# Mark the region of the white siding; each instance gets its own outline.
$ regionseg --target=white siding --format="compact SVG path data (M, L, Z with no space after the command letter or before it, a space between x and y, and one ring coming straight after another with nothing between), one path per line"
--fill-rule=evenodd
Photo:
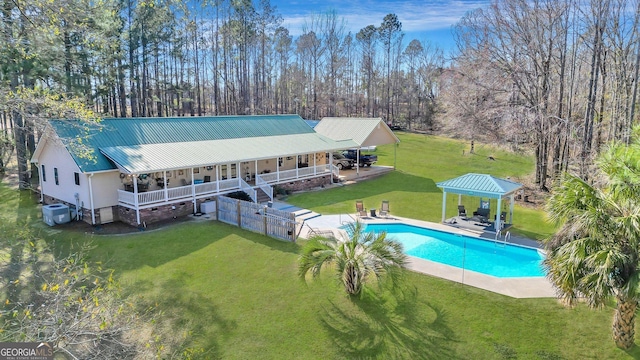
M119 177L119 171L115 170L112 172L97 173L91 178L94 202L94 209L99 209L100 208L114 206L118 204L118 196L117 189L123 189L122 181Z
M42 165L45 165L46 181L41 181L42 187L42 193L72 204L76 204L75 194L79 194L79 203L84 202L84 208L90 208L89 191L88 180L86 175L82 174L76 163L63 145L57 143L53 140L47 139L41 155L39 156L38 171L42 172ZM75 180L74 173L80 173L80 185L75 185ZM56 186L54 172L57 167L58 177L58 183ZM40 175L42 180L42 174Z

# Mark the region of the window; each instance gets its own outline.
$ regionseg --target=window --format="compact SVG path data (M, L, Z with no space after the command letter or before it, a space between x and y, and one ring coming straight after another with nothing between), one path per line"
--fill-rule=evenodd
M75 183L76 185L80 185L80 177L78 172L74 172L74 177Z
M59 181L58 170L57 168L54 168L54 176L55 184L58 185L59 185Z
M45 165L41 165L41 173L42 181L45 182L46 182L46 178Z

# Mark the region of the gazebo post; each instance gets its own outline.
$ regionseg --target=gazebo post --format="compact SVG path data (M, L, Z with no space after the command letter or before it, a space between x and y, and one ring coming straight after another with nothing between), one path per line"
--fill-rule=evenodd
M502 196L499 196L497 200L497 209L495 217L495 224L494 222L496 232L499 232L501 229L501 204Z
M514 195L513 192L510 196L510 212L509 217L511 224L513 224L513 220L514 202Z
M443 191L443 198L442 215L442 223L446 222L445 221L446 207L446 191Z

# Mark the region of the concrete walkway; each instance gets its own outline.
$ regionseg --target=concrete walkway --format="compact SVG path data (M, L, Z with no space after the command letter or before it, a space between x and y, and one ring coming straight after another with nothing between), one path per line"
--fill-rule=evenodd
M431 261L409 256L408 269L425 274L464 284L515 298L556 298L555 290L549 281L544 277L500 278ZM469 236L481 238L481 233L452 227L448 225L392 216L388 218L372 217L362 217L361 222L374 224L391 223L397 224L401 223ZM332 232L350 222L354 222L357 217L353 214L343 214L339 215L323 215L306 221L299 237L308 238L315 231L327 230ZM539 243L531 239L512 237L508 243L537 248ZM495 240L491 238L487 240Z

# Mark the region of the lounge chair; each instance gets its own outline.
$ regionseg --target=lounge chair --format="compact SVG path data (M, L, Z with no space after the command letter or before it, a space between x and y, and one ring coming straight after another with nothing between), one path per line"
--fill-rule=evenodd
M458 205L458 216L461 217L466 218L467 216L466 210L464 206L465 205Z
M388 216L390 212L389 207L389 201L383 200L381 204L381 208L379 209L379 213L378 215L382 217L386 217Z
M478 208L477 210L473 212L473 216L483 223L487 223L488 221L490 210L491 209L482 208Z
M367 215L367 213L365 209L362 201L358 200L357 202L356 200L356 215L359 217L366 217Z

